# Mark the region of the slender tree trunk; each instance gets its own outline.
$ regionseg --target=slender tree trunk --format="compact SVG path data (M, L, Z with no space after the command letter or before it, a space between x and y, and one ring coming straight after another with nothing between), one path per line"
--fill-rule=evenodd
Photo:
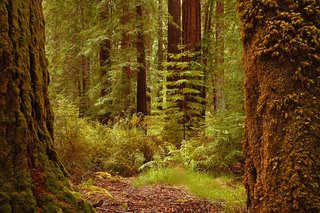
M157 51L158 65L158 71L162 71L163 69L164 53L163 44L164 46L163 38L164 34L163 36L163 0L159 0L158 5L159 3L158 12L159 10L158 25L158 47Z
M87 57L83 56L81 60L81 67L82 67L81 71L80 98L80 102L79 113L80 117L85 117L89 108L89 100L88 93L90 85L90 59Z
M245 184L248 198L247 207L249 212L320 212L320 143L320 83L319 79L320 73L320 14L318 9L320 5L319 1L283 1L277 0L272 2L239 0L239 10L241 14L244 55L243 60L245 69L246 125L245 139L243 145L244 155L246 159L245 168Z
M108 79L109 75L108 76L108 71L110 71L111 67L111 54L112 44L111 40L108 38L101 43L99 56L100 64L100 76L99 74L101 85L100 94L100 98L104 98L105 96L111 92L111 83ZM101 22L107 22L110 17L111 11L110 6L107 2L101 11L100 18L101 18ZM99 116L99 119L101 123L105 124L109 121L110 113L104 113ZM109 102L111 102L112 101L108 102L109 106L113 105ZM104 105L102 105L102 107L107 107Z
M180 0L168 0L168 10L169 14L172 18L172 20L168 22L168 53L177 54L180 52L178 46L181 45L181 5Z
M182 36L181 27L181 0L168 0L168 12L170 16L168 22L168 45L167 50L168 52L167 61L173 64L167 67L168 75L165 80L166 84L166 93L163 99L163 104L166 115L166 124L165 128L166 134L169 138L168 140L174 141L179 147L182 139L181 128L179 122L180 117L176 111L179 107L179 102L173 99L173 97L178 95L179 87L175 83L179 78L180 71L176 63L180 62L180 60L173 57L182 52L181 51L178 46L181 45L181 34Z
M53 115L48 95L48 89L49 77L45 55L45 45L44 22L41 1L35 0L16 1L10 0L2 0L0 4L0 114L0 212L28 213L33 212L95 212L88 204L73 194L71 187L66 178L67 174L58 157L53 147Z
M216 112L218 112L225 109L225 105L224 86L224 67L223 69L224 61L224 37L223 33L224 29L224 0L217 0L216 5L216 42L215 46L217 51L216 62L216 67L217 67L214 78L214 107Z
M157 86L155 92L154 92L157 99L157 109L160 110L162 109L163 98L161 95L161 82L162 76L160 75L164 74L162 72L164 69L163 65L164 59L164 37L163 14L163 0L159 0L158 3L158 14L159 12L158 19L158 42L157 57L158 63L157 67L158 71L157 75L159 76L158 79L159 79L157 83L160 86Z
M205 17L203 34L202 43L202 62L204 66L204 74L203 81L205 84L203 85L201 97L205 100L204 105L205 109L203 111L202 116L205 116L207 109L210 105L212 101L207 101L207 96L209 97L211 93L210 94L210 90L207 95L207 87L209 83L209 80L210 72L212 69L212 65L211 61L212 57L212 54L210 50L212 43L212 24L213 4L214 0L208 0L204 6L205 8Z
M146 74L146 69L145 48L145 42L143 28L142 20L143 16L142 11L142 7L140 4L136 9L137 18L139 23L138 29L137 42L137 47L138 55L137 60L139 64L138 68L137 81L137 114L140 115L144 116L148 114L147 109L147 95Z
M122 82L124 90L122 92L123 99L125 100L124 103L123 110L128 110L131 106L131 101L129 97L131 93L131 80L133 76L133 73L131 68L130 65L127 65L123 67L123 73ZM128 31L126 29L122 34L121 48L125 50L130 48L131 46L131 39ZM126 4L126 0L122 2L123 6L123 14L124 14L121 19L121 23L126 26L130 21L131 12L129 10Z

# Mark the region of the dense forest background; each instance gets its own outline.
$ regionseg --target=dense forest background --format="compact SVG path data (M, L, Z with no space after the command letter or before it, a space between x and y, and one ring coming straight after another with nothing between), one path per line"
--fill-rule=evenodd
M93 1L84 0L78 1L57 1L44 1L44 10L46 22L47 52L51 77L51 96L55 111L55 135L58 151L70 172L100 169L123 175L133 175L144 168L157 164L178 165L215 174L230 173L242 159L241 154L241 144L244 118L243 75L241 60L242 51L239 22L236 12L236 1L184 1L182 5L180 1L146 0L125 1L119 0Z
M167 1L143 0L128 1L120 0L80 0L43 1L46 22L47 54L51 76L50 92L55 114L55 131L56 149L68 171L74 176L80 177L92 171L107 171L113 175L130 176L157 170L160 173L169 168L184 168L191 172L203 172L214 176L239 175L243 174L243 161L241 149L241 143L244 133L244 102L243 87L242 48L240 32L240 23L236 9L236 1L210 0L201 1L193 0L183 1L171 0ZM244 207L244 191L241 186L237 193L230 191L224 200L229 199L231 208L240 209Z
M44 1L29 0L23 1L5 0L0 3L0 212L137 212L267 212L320 212L320 145L320 101L320 2L316 0L284 1L279 0L267 1L237 0L240 24L235 11L236 2L219 0L178 0L158 1L90 0Z

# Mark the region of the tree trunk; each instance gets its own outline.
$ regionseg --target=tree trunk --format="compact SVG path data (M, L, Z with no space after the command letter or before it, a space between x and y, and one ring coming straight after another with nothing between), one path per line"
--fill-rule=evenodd
M81 76L80 83L81 81L80 88L80 100L79 113L80 117L85 117L89 108L89 100L88 93L90 85L90 61L88 57L83 56L81 60Z
M128 110L131 106L130 93L131 95L131 80L133 76L132 70L130 66L131 65L127 65L123 67L123 76L121 80L122 80L123 88L122 95L124 100L124 104L123 109L124 111ZM131 13L127 6L127 2L123 0L122 5L123 3L123 14L124 14L121 18L121 24L126 25L130 22L131 14ZM124 32L122 32L122 36L121 47L123 49L129 49L131 46L131 39L128 31L124 29Z
M215 46L217 51L216 62L216 66L217 68L215 72L214 81L214 107L216 112L218 112L225 109L225 105L224 86L224 67L223 69L224 61L224 37L223 33L224 29L224 0L217 0L216 5L216 42Z
M137 84L137 114L143 116L147 115L148 114L147 109L147 96L146 75L146 68L145 49L144 36L142 19L143 17L142 11L142 7L140 4L136 9L137 16L138 22L140 22L138 27L137 44L138 57L137 58L138 65Z
M0 2L0 109L1 113L0 122L0 212L12 212L17 213L42 212L93 212L93 208L74 195L66 177L66 173L53 147L53 115L48 96L48 89L49 77L47 69L47 62L45 56L45 45L44 22L41 1L21 1L5 0Z
M197 129L204 120L204 105L203 101L198 101L201 97L203 90L203 84L197 83L204 79L202 76L200 77L201 70L196 71L192 63L188 63L186 70L193 72L193 76L185 76L188 83L182 85L182 93L184 97L184 101L181 105L181 110L185 113L183 121L184 127L184 131L188 130L192 135L196 131L191 131L195 126ZM192 62L199 61L200 50L201 34L201 5L199 0L183 0L182 9L182 27L183 31L182 36L182 40L184 47L184 51L188 51L188 55L181 59L185 62ZM198 91L196 92L184 92L185 89L190 89Z
M320 24L319 1L278 1L269 2L259 1L239 0L239 10L241 14L244 55L243 60L245 69L246 125L245 139L243 145L244 155L246 159L245 170L245 184L248 196L247 207L249 212L320 212L320 143L320 82L319 78L320 74Z
M99 56L100 64L100 76L99 74L101 86L100 93L100 98L104 98L105 96L111 92L111 83L108 79L109 75L108 76L108 71L110 71L111 67L111 54L112 44L111 39L107 38L101 43ZM101 22L107 22L110 17L111 13L110 5L107 2L102 9L100 15ZM99 119L102 124L106 124L108 121L110 117L110 113L104 113L100 115L99 114ZM108 102L109 106L113 105L112 104L111 101ZM106 107L105 103L100 107Z
M158 3L159 4L158 9L159 13L158 22L158 47L157 51L158 65L158 71L162 71L163 70L164 52L163 43L164 45L163 38L163 0L159 0Z
M168 53L177 54L180 52L178 46L181 45L181 28L180 30L181 24L181 5L180 0L168 0L168 10L169 14L172 18L172 20L168 22Z
M212 61L211 63L212 57L211 49L212 41L212 17L214 5L213 6L214 1L212 0L208 0L204 6L205 8L205 15L204 26L202 42L202 61L204 73L203 80L204 84L202 88L202 91L201 96L204 100L204 107L205 109L203 111L202 116L205 116L208 109L212 104L213 99L212 97L212 101L207 101L207 96L211 98L212 93L209 92L211 91L207 91L208 84L210 83L209 79L210 73L213 68L212 67Z
M183 45L187 46L186 47L185 50L196 51L200 50L201 28L201 16L200 9L201 9L199 0L183 0L183 16L182 18L183 22L182 27L183 25ZM188 58L185 60L189 61L193 59L192 58Z

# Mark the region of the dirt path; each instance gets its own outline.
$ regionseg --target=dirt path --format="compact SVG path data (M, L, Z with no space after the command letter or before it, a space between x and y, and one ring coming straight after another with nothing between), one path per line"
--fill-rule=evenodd
M92 179L90 184L78 186L74 187L80 192L93 204L98 212L104 213L108 212L117 213L158 213L163 212L188 213L210 213L219 212L219 203L214 204L206 200L200 199L190 194L182 187L178 187L161 184L139 187L133 187L131 184L132 179L124 178L115 178L103 177L99 176ZM112 197L107 193L109 192Z

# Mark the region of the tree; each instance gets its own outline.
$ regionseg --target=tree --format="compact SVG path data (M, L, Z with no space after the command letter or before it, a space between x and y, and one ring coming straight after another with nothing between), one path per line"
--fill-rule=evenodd
M182 61L185 62L184 68L181 72L180 76L180 80L183 80L185 82L181 85L182 95L184 96L183 100L181 104L182 111L184 111L184 117L183 121L184 125L184 131L193 129L198 128L204 121L204 110L203 77L203 73L199 65L200 65L199 57L201 48L201 5L199 0L183 0L182 9L182 43L184 47L183 49L184 53L183 54Z
M1 92L0 99L0 107L1 111L0 126L0 207L0 212L36 212L40 211L49 212L75 211L80 212L94 212L91 206L74 194L67 179L67 175L53 147L53 116L48 95L48 88L49 78L44 47L45 43L44 24L41 1L0 1L0 21L1 25L0 38L0 88Z
M245 184L248 196L247 207L249 212L320 212L320 206L320 144L320 107L319 103L320 85L319 77L320 73L320 18L319 1L259 1L239 0L239 10L241 15L244 52L243 58L245 70L246 123L245 138L243 145L244 155L246 159L245 170Z
M137 45L136 43L138 53L137 60L138 64L137 83L137 114L140 115L144 116L148 114L147 109L147 99L146 68L145 43L144 40L145 40L144 36L142 19L143 17L143 12L141 4L141 2L139 2L139 4L136 8L137 21L139 22L138 26Z
M224 38L223 34L224 28L224 18L223 20L224 12L224 0L217 0L216 5L216 28L215 32L216 36L216 43L215 45L217 54L216 59L216 66L217 68L215 73L214 94L214 107L216 112L218 112L225 109L225 100L223 88L224 88L224 67L223 69L224 61Z

